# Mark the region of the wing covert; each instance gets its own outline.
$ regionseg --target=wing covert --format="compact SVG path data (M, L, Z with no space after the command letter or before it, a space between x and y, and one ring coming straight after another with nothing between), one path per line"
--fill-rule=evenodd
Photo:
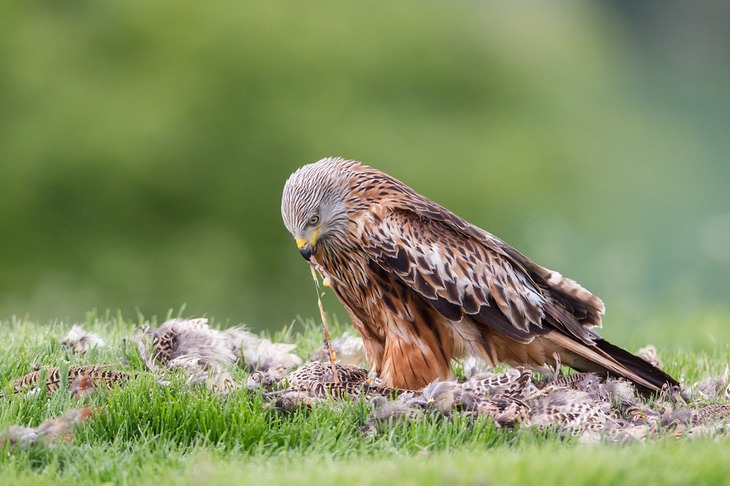
M382 268L398 277L403 283L418 293L442 315L452 321L458 321L465 315L521 342L528 342L542 332L545 298L527 276L514 266L499 252L492 250L480 242L455 231L445 223L422 217L406 210L385 210L368 222L361 232L363 250Z

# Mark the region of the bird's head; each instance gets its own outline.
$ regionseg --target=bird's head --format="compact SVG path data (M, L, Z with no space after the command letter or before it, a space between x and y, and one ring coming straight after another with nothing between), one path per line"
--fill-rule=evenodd
M325 158L315 163L303 166L293 173L285 183L281 208L284 224L293 237L300 252L305 259L309 260L317 246L326 246L334 240L336 235L345 233L348 220L347 208L345 202L349 189L347 176L341 168L348 161L338 158Z

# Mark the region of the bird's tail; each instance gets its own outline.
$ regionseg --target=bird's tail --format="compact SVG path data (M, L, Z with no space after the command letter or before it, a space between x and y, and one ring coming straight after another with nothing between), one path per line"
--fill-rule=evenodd
M541 337L551 342L560 348L568 351L568 353L559 353L563 363L581 372L594 372L624 378L634 383L643 392L658 392L666 385L673 386L679 386L678 382L668 374L639 357L603 339L599 338L595 341L595 345L588 345L573 339L563 334L554 332Z

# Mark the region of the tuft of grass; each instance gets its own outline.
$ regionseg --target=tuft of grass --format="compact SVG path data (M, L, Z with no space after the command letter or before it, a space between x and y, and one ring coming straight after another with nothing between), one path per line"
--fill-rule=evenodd
M362 433L369 413L366 401L325 403L307 412L280 413L266 408L261 393L241 390L222 398L204 389L186 389L183 380L172 377L170 386L162 386L145 369L130 338L145 319L125 320L121 315L88 316L86 329L100 334L107 344L82 356L68 355L59 343L70 327L58 322L44 327L25 320L11 320L0 327L0 342L7 343L0 357L0 386L7 392L13 380L30 371L35 364L42 367L102 363L132 372L134 376L125 386L97 390L84 405L95 410L91 419L77 428L71 441L51 447L0 450L0 475L3 484L200 484L239 484L256 481L273 484L308 483L326 484L363 483L441 484L451 482L485 484L615 484L647 482L673 484L726 482L730 475L730 464L724 458L730 439L667 439L624 446L582 445L548 431L498 429L488 420L469 421L463 417L426 416L413 421L392 423L374 437ZM0 398L0 432L11 425L33 426L81 405L64 390L54 394L18 394ZM661 355L669 372L687 382L721 375L730 360L730 347L717 347L711 352L672 351ZM314 320L303 320L267 337L297 343L300 355L306 358L323 343L320 327ZM330 324L333 337L341 335L349 327L333 319ZM246 372L232 369L234 378L245 381Z

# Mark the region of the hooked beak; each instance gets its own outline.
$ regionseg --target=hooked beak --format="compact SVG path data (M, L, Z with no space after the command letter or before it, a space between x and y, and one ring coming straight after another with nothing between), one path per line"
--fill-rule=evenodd
M309 261L312 255L312 249L317 240L321 227L319 227L313 232L310 241L302 238L295 238L295 242L302 256L308 261Z
M300 252L303 257L308 261L310 260L312 253L311 247L307 241L296 237L295 241Z

